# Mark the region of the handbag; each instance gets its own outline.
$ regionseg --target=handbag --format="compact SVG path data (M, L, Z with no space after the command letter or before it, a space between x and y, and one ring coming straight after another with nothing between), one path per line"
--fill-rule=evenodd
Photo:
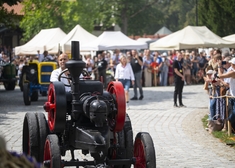
M220 86L220 96L222 96L226 95L226 87L222 86Z
M214 132L215 131L221 131L223 129L224 125L224 123L222 119L218 118L219 119L213 120L215 119L209 120L208 127L210 133ZM215 117L214 115L213 119Z
M151 68L147 68L147 72L152 73L152 68L150 67Z

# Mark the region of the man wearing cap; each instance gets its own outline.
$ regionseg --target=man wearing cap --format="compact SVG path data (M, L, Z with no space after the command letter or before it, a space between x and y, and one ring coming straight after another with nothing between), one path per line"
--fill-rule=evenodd
M214 94L213 93L212 78L212 76L214 73L214 71L212 70L208 70L206 73L206 75L208 76L204 77L205 84L204 85L204 89L208 91L209 96L210 100L210 111L209 120L212 120L212 117L215 116L216 112L215 110L216 106L216 98L213 98Z

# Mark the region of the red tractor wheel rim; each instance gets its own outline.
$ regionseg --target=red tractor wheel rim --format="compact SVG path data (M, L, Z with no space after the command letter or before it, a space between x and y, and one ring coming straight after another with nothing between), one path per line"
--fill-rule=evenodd
M142 139L136 139L134 146L134 156L136 160L135 166L133 167L138 168L146 168L146 163L144 145L142 141L140 140Z
M126 107L125 94L123 86L121 82L112 82L108 85L107 90L108 92L114 95L115 95L116 99L117 107L117 113L115 119L115 125L113 129L114 132L118 132L122 130L125 122L126 111Z
M51 155L50 144L49 140L46 140L44 150L44 161L49 161L47 160L51 161Z
M56 98L54 86L53 84L50 84L49 89L47 107L48 105L48 123L50 131L53 131L55 127L56 111Z

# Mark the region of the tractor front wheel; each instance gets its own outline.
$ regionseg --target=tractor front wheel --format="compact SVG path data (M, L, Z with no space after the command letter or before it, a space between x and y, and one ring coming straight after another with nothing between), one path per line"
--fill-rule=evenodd
M59 140L57 135L55 134L51 134L47 136L44 149L44 165L45 167L56 168L60 168L61 166L61 156L59 144Z
M136 162L134 166L134 168L156 168L156 160L154 146L151 136L150 137L149 133L143 132L141 132L136 135L134 146L134 156L136 160Z
M29 87L29 83L24 83L23 86L23 94L24 104L26 105L30 105L31 103L30 91Z

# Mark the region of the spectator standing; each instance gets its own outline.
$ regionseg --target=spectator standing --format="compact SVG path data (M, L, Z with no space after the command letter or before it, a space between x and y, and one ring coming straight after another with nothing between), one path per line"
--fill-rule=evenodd
M144 67L143 65L145 83L145 87L151 87L152 85L152 73L151 64L153 61L153 60L150 55L150 50L146 50L145 53L145 55L143 59L143 63Z
M44 51L43 55L44 55L43 61L45 62L50 61L56 61L56 57L54 56L49 55L48 51Z
M138 56L138 54L136 50L132 50L131 53L131 64L135 79L135 82L133 86L134 93L134 97L131 98L131 100L138 100L137 86L139 89L139 93L140 95L139 100L142 100L144 98L143 91L141 83L142 76L142 72L143 60L141 56Z
M94 64L93 68L92 72L93 71L94 76L94 80L99 80L98 67L98 56L94 56L93 59Z
M190 85L191 83L191 72L192 64L190 58L190 54L188 53L186 53L185 56L183 63L184 70L185 80L187 85Z
M173 61L174 77L175 86L174 95L174 107L187 107L182 103L182 94L183 90L184 82L183 68L181 60L182 60L182 54L181 52L177 52L177 59ZM177 104L177 96L179 100L179 106Z
M127 106L128 109L129 107L128 105L129 101L129 89L132 81L132 85L134 85L135 80L133 71L131 66L130 63L127 62L127 60L126 56L122 55L120 59L120 63L118 64L116 68L115 79L116 81L120 81L123 85L125 91L125 95Z
M167 53L165 51L162 55L162 60L161 75L160 74L161 81L160 79L161 83L161 86L167 86L168 78L169 65L170 65L169 61L167 57Z
M19 62L17 74L18 78L19 76L19 79L22 73L23 66L25 65L24 62L24 60L22 59L20 59ZM18 83L19 85L19 80Z
M102 54L99 54L98 57L98 65L97 69L98 67L99 80L103 82L103 87L105 88L107 87L106 84L107 86L106 81L106 72L108 65L107 61L105 59L105 52L102 52Z
M191 74L192 76L192 80L195 81L196 80L196 76L198 71L198 58L195 52L196 51L192 51L190 57L192 64L192 70Z
M160 79L162 67L162 59L157 51L155 51L154 54L155 58L156 56L156 61L158 65L158 71L157 80L157 84L160 85Z
M173 67L173 64L174 60L172 56L173 55L168 55L169 64L168 75L168 82L171 87L174 83Z
M40 54L40 50L37 50L37 54L36 57L40 63L41 62L44 60L44 55L42 54Z
M202 71L204 77L205 73L205 68L206 68L208 64L208 60L206 58L205 54L202 52L201 51L198 59L199 72L200 71Z
M86 60L85 61L87 70L90 76L92 74L92 70L94 66L94 63L92 59L91 58L91 54L87 54L89 55L86 55Z
M114 74L115 74L116 66L119 64L120 60L121 54L119 49L116 49L114 52L113 56L112 57L112 62Z
M153 86L157 86L157 82L158 70L158 63L156 61L157 57L154 56L153 61L150 66L151 66L153 77L152 76L153 82Z

